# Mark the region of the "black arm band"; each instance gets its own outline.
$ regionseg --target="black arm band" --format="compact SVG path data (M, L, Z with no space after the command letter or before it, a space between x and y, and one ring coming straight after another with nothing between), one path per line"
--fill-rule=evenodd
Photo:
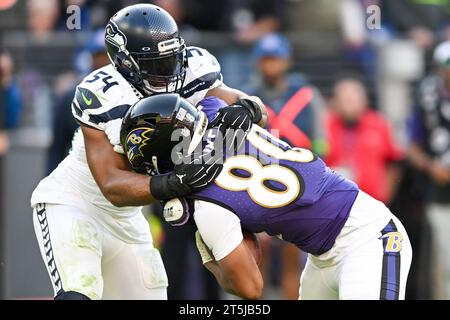
M155 175L157 176L152 176L150 180L150 192L153 197L158 200L162 200L169 199L172 198L169 196L170 190L168 190L168 185L167 181L168 179L167 175Z
M244 99L240 99L235 103L242 106L248 109L252 115L253 121L253 123L258 123L260 122L262 118L262 114L261 109L259 104L251 99L243 98Z
M158 200L169 200L173 198L187 195L191 192L190 188L185 184L179 183L178 178L171 174L167 174L165 175L160 175L152 176L150 180L150 192L153 197Z

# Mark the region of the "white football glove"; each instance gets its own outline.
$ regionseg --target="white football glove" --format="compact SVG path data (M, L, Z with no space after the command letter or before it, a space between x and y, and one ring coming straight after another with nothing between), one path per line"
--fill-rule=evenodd
M204 242L198 230L197 230L195 234L197 248L202 260L202 263L205 264L207 263L215 260L210 251Z
M125 153L120 141L120 133L121 129L122 119L116 119L110 121L105 124L105 132L110 142L113 146L114 151L121 154L125 154Z

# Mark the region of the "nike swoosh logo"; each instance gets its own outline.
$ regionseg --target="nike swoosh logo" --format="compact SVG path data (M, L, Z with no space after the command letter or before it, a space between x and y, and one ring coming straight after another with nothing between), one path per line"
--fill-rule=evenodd
M93 98L88 99L84 94L85 93L81 92L81 95L83 99L87 106L90 106L91 105L93 100L91 99Z

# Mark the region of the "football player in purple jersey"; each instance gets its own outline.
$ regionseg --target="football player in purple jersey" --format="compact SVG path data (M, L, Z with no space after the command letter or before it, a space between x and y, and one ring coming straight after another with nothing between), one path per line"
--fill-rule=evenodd
M360 190L356 184L328 168L323 161L309 150L292 147L257 125L253 125L231 153L223 140L220 128L222 116L213 119L216 113L227 113L226 103L215 97L208 97L198 104L198 120L205 113L213 128L204 134L202 143L198 142L198 136L190 135L188 154L198 145L202 155L216 153L212 159L223 158L224 162L220 175L207 187L184 198L174 198L164 205L165 220L174 225L178 225L193 221L197 225L196 242L205 267L212 272L223 289L244 298L253 299L261 297L263 285L262 277L254 258L243 242L243 229L256 233L263 232L294 244L309 255L300 283L299 299L404 299L406 283L412 257L412 248L404 227L385 205ZM122 144L125 148L132 166L144 163L151 169L161 173L161 168L170 171L170 163L179 152L179 143L173 139L177 125L167 122L165 128L152 126L152 118L157 117L163 100L172 99L172 106L164 112L171 114L180 114L179 105L186 105L183 99L165 98L160 95L157 102L154 97L142 100L125 116L124 123L135 123L140 125L121 126ZM147 124L153 131L142 140L139 135Z

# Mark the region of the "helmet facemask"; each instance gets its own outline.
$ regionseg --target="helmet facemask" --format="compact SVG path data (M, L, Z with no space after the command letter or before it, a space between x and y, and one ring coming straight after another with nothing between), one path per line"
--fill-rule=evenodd
M159 44L163 44L166 42L174 42L173 49L166 50L162 52L134 53L128 53L119 63L118 70L124 75L126 79L146 95L150 95L164 93L179 93L183 86L186 75L187 62L186 47L182 38L176 38Z
M143 88L148 94L169 93L178 93L181 89L185 80L187 63L186 48L183 41L180 47L165 54L151 57L145 54L132 54L133 57L139 67L139 73L143 83Z

